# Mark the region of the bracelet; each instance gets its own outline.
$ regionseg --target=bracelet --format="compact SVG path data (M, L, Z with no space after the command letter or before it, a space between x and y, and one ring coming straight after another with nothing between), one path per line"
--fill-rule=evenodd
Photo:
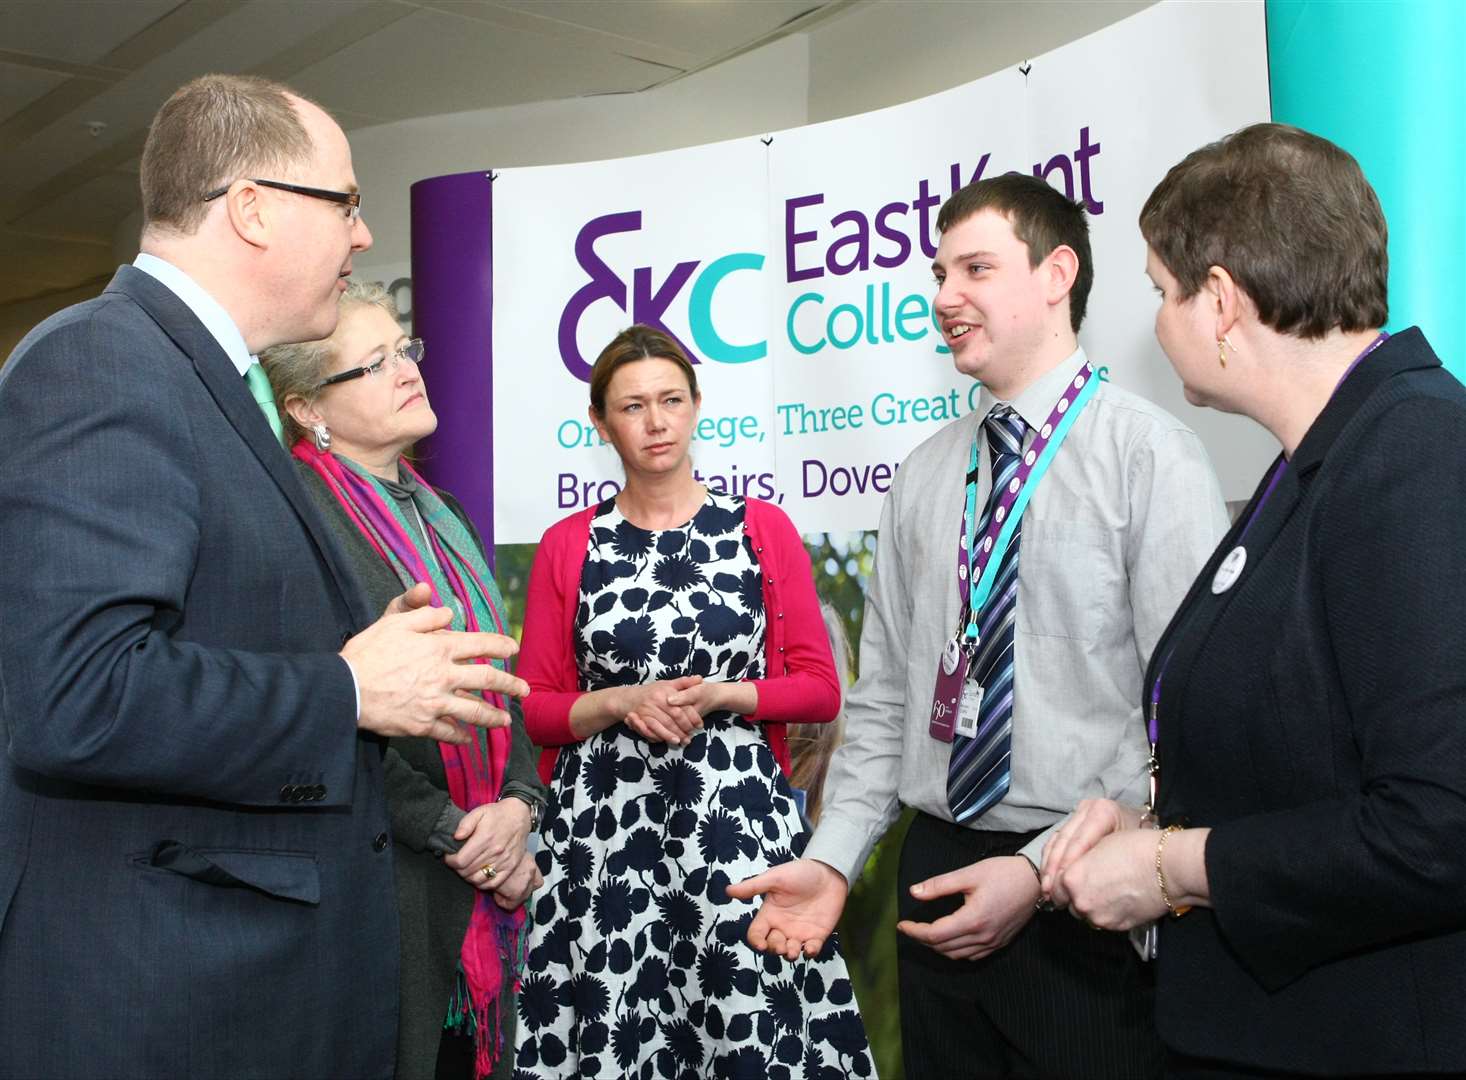
M1051 900L1046 899L1043 895L1042 886L1042 876L1038 866L1029 856L1022 852L1018 852L1017 856L1025 861L1031 868L1039 885L1040 891L1040 896L1034 907L1036 911L1046 912L1054 910L1054 906Z
M1190 911L1190 906L1176 907L1169 893L1167 880L1163 868L1163 851L1169 836L1173 833L1181 831L1184 827L1179 824L1173 824L1161 830L1157 844L1155 860L1156 877L1161 897L1172 918L1178 918Z

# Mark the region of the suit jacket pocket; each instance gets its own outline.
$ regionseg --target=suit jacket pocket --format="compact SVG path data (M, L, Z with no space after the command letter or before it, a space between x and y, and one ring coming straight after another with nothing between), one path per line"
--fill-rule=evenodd
M146 866L180 875L206 884L227 888L248 888L278 898L318 906L320 899L320 883L319 870L314 855L308 853L250 849L195 848L175 840L163 840L138 860Z

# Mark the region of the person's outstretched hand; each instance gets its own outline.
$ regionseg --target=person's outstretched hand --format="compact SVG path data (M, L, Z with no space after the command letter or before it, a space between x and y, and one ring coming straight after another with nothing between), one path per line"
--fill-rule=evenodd
M802 955L813 957L818 954L837 923L848 895L848 883L840 873L825 863L811 859L800 859L774 867L763 873L726 887L728 895L738 900L763 896L765 900L749 926L747 938L753 948L793 960Z

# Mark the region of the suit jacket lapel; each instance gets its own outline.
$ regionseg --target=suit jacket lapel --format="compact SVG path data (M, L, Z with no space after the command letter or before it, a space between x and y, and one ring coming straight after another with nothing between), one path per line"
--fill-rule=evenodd
M1341 384L1301 441L1293 458L1293 466L1301 477L1307 478L1320 466L1346 426L1387 380L1405 372L1440 366L1440 362L1418 328L1412 327L1392 336L1361 363Z
M1262 557L1287 524L1329 452L1349 424L1387 380L1409 371L1439 367L1440 362L1418 328L1412 327L1389 338L1342 382L1303 438L1275 489L1259 509L1273 470L1264 475L1253 496L1197 578L1158 643L1147 670L1145 686L1151 687L1170 649L1170 638L1196 603L1206 601L1215 575L1223 559L1238 546L1246 547L1246 561L1239 582L1262 561ZM1215 603L1205 618L1216 620L1236 592L1236 584Z
M144 309L189 359L219 409L292 506L311 539L336 588L345 609L355 626L363 626L374 620L339 549L302 488L289 454L280 445L247 385L216 340L191 311L173 292L136 267L122 266L106 290L122 292Z

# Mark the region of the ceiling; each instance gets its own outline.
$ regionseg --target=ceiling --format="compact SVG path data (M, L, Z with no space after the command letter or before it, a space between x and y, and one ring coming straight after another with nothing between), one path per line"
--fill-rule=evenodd
M174 88L196 75L217 71L257 74L287 82L325 105L349 129L422 116L580 96L634 92L661 85L808 26L850 5L854 0L0 0L0 305L104 281L113 270L113 233L138 206L138 159L151 116Z

